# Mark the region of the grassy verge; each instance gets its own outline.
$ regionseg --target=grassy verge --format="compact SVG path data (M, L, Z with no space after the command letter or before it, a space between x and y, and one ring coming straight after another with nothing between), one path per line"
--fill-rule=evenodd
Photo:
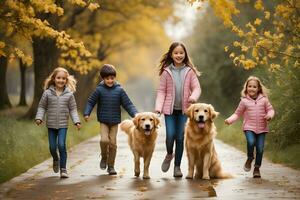
M16 116L20 116L28 108L16 108L8 111L4 111L0 113L0 162L0 183L4 182L24 172L33 166L50 157L50 154L48 148L48 140L47 129L45 125L41 126L36 126L31 120L18 120ZM94 117L90 117L92 118L88 124L84 123L82 128L79 132L71 123L69 126L67 138L67 147L69 148L99 133L99 126Z
M280 163L293 168L296 169L300 169L300 159L298 159L300 156L300 144L292 145L287 147L283 149L279 149L274 146L268 139L268 137L272 137L272 133L268 133L266 137L264 155L266 158L275 163ZM225 142L226 143L231 145L245 152L246 152L246 140L244 135L242 131L242 122L240 121L232 125L228 126L224 124L224 119L220 117L216 120L216 125L218 129L218 133L217 138Z

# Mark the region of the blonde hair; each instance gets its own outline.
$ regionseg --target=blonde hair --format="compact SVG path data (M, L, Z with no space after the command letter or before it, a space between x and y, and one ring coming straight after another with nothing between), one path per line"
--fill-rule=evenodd
M253 80L256 81L257 81L258 85L258 94L261 94L267 97L268 97L269 90L264 86L259 78L254 76L252 76L248 77L248 78L244 84L243 88L241 92L241 96L244 97L246 97L247 93L247 88L249 81Z
M69 73L66 69L61 67L58 67L54 69L52 73L48 76L44 82L44 86L43 88L44 90L48 89L51 85L55 86L55 78L58 73L58 72L62 71L62 72L66 73L67 77L67 79L66 86L73 92L77 91L76 90L76 84L77 82L75 78L71 75Z

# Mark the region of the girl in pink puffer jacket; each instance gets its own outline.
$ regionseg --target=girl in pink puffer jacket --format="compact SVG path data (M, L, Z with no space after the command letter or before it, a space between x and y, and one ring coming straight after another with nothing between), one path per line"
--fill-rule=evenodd
M258 77L250 76L245 83L242 91L241 92L241 100L234 114L225 120L225 123L229 125L233 123L238 120L242 115L244 119L243 124L243 130L245 134L247 142L247 159L244 165L244 171L251 171L251 164L254 157L253 153L254 151L254 147L256 147L255 165L254 164L253 178L261 178L259 169L261 165L263 154L265 135L268 131L267 122L271 120L274 116L274 110L268 99L267 94L267 90Z
M184 114L190 104L197 101L201 92L200 86L197 75L200 75L199 71L195 68L190 60L186 49L183 43L177 42L171 43L171 45L167 53L164 54L160 62L160 81L157 93L155 108L156 113L160 114L164 114L166 127L166 142L167 154L162 164L161 168L163 172L167 172L170 166L171 161L174 157L173 150L174 143L176 144L175 153L174 171L173 176L176 177L182 177L182 173L180 167L183 151L184 128L187 118L188 117Z

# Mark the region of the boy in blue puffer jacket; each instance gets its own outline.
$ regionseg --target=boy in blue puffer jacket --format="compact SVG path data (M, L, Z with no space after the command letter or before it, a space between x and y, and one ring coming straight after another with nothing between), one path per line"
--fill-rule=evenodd
M96 88L94 92L89 96L87 104L84 113L84 117L85 121L88 121L91 111L97 102L97 119L100 124L101 139L100 141L101 155L100 168L104 170L107 168L107 172L111 175L116 175L117 173L114 168L114 164L116 155L117 147L117 143L116 138L118 130L118 125L121 121L121 106L126 110L131 117L134 117L137 112L137 110L120 84L116 80L116 71L114 66L109 64L104 64L100 71L100 75L103 80Z

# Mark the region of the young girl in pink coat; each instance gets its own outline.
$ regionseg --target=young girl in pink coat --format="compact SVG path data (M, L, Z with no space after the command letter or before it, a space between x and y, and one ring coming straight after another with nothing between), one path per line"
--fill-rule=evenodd
M199 71L195 68L190 60L186 49L183 43L175 42L171 44L171 45L167 53L164 54L160 62L160 73L159 71L160 79L160 83L158 88L155 109L156 113L160 114L164 114L166 127L166 142L167 154L162 164L161 168L163 172L167 172L170 166L171 161L174 157L173 152L174 141L176 143L175 154L174 173L174 177L182 177L182 173L180 167L183 151L184 128L187 118L188 117L184 114L190 104L197 101L201 92L200 86L197 75L200 75Z
M251 164L254 157L253 153L254 151L254 147L256 147L255 165L254 164L253 178L261 178L259 167L260 168L262 161L264 147L265 135L268 131L267 122L271 120L274 116L274 110L268 99L267 94L267 90L258 77L250 76L245 83L242 91L241 92L241 100L234 114L225 120L225 123L229 125L233 123L238 120L242 115L244 119L243 124L243 130L245 134L247 142L247 159L244 165L244 170L248 172L251 170Z

